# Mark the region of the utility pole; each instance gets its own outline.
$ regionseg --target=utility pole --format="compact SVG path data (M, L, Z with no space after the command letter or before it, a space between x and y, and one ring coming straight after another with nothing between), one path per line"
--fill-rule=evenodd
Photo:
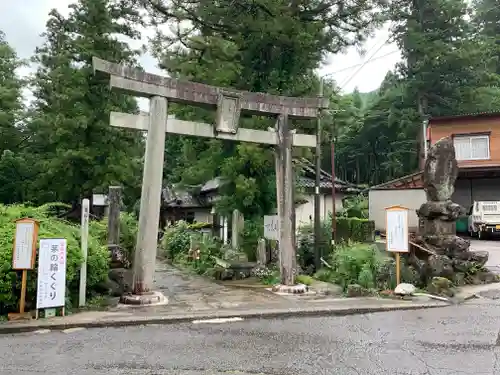
M428 129L428 125L429 121L427 117L425 118L424 119L422 124L423 138L423 142L424 156L424 160L423 164L425 167L425 160L427 159L428 151L428 141L427 137Z
M332 241L331 243L333 247L336 243L336 201L335 178L335 144L334 146L335 139L332 131L331 152L331 167L332 199Z
M321 167L321 108L317 119L316 138L315 161L315 185L314 208L314 232L315 266L317 272L321 267L321 234L321 221L320 198ZM323 78L320 77L318 97L323 98Z

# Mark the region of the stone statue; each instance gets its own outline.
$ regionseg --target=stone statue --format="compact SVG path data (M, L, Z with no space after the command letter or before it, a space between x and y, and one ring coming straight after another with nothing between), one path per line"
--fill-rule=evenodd
M424 173L424 188L426 192L427 200L433 202L442 202L450 200L454 191L454 186L458 173L458 167L455 155L453 140L448 137L440 140L430 148L425 164Z
M432 277L444 277L456 282L467 282L466 277L480 273L477 283L493 281L494 276L485 270L481 270L488 260L488 252L484 251L473 252L469 250L470 244L469 240L456 236L456 220L461 216L465 215L465 209L451 200L458 173L458 169L452 137L447 137L441 139L430 148L424 170L424 188L428 200L416 211L420 221L416 242L434 253L425 260L414 257L411 261L422 277L422 281L428 282Z

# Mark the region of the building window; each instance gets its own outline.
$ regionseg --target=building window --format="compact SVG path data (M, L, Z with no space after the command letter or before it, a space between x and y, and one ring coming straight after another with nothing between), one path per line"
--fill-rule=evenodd
M471 160L485 160L490 159L489 135L461 135L454 137L454 145L456 154L456 158L458 161Z

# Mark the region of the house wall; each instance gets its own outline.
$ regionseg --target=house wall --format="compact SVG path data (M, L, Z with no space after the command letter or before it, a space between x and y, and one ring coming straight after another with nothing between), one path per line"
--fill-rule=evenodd
M418 228L418 218L416 211L422 204L426 202L426 197L424 189L390 189L384 190L369 190L369 219L374 221L375 226L375 230L386 231L386 214L385 208L396 205L400 205L409 209L409 231L416 231Z
M212 224L213 218L211 214L211 211L207 209L196 209L194 210L195 216L195 221L198 223L208 223Z
M421 189L390 189L384 190L369 190L369 218L375 222L375 230L386 231L385 212L385 208L394 205L399 205L409 208L409 227L410 231L415 231L418 227L418 217L415 212L426 200L425 190ZM455 186L455 191L452 197L452 201L461 205L467 209L472 205L473 201L489 200L500 201L500 178L483 178L481 179L457 179Z
M477 133L489 133L490 153L490 160L468 160L459 162L459 166L463 167L478 166L500 166L500 117L488 117L482 118L472 117L467 119L460 118L458 119L450 119L445 122L438 121L434 123L430 121L429 130L431 144L435 143L441 138L454 135Z
M296 226L297 228L302 225L306 225L312 223L314 219L314 194L308 194L304 198L307 202L296 207ZM321 219L323 220L332 210L333 200L331 195L320 195ZM337 211L343 208L342 200L346 196L342 193L336 193L335 205Z
M175 211L164 212L165 220L172 220L174 216L178 219L184 215L194 214L194 218L195 222L200 223L208 223L212 224L213 218L211 214L211 209L203 208L199 208L193 207L195 208L176 208Z

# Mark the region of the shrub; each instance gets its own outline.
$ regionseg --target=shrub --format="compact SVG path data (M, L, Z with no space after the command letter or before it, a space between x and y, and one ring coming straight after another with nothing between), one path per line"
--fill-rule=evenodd
M366 288L375 288L377 281L377 275L384 256L374 246L366 244L355 243L351 245L343 245L338 247L333 255L332 264L333 262L333 269L332 274L334 282L342 286L345 290L349 284L358 284Z
M252 275L259 279L262 284L267 285L274 285L280 283L280 273L278 269L274 266L269 267L261 265L252 271Z
M263 219L259 220L245 220L243 230L240 236L240 250L246 254L249 261L256 261L257 257L257 248L259 239L263 238L263 234L264 226Z
M310 269L314 266L315 260L315 254L314 243L315 241L314 224L309 224L298 227L297 244L297 251L298 263L304 271ZM327 258L329 253L331 252L331 218L321 222L320 252L324 258Z
M166 229L164 235L162 242L162 247L167 257L173 261L173 262L192 269L199 274L207 274L214 268L215 264L214 257L221 257L221 243L214 237L208 235L204 235L198 231L195 230L185 222L181 221L174 226ZM191 245L191 241L195 244L200 251L200 260L191 260L189 252Z
M80 231L79 227L61 219L51 217L55 207L62 205L57 203L36 207L32 207L21 205L6 206L0 205L0 315L17 309L20 287L20 281L17 274L12 268L12 254L15 229L15 220L25 217L29 217L38 220L40 224L39 233L39 238L65 238L67 242L67 268L66 272L67 298L70 302L76 302L74 296L78 295L79 281L79 268L82 261L82 255L80 249ZM98 285L107 279L109 260L109 252L99 239L93 235L89 235L88 246L87 273L87 291L89 295L96 289ZM27 304L33 306L36 294L37 268L28 272Z
M315 273L313 277L318 280L325 282L329 282L334 283L336 279L334 270L330 269L331 268L324 267Z
M120 246L127 252L130 261L133 261L133 257L137 239L138 227L138 222L135 216L131 213L121 212L120 215Z
M360 242L372 242L374 239L374 222L367 219L353 218L341 217L337 217L336 225L337 235L337 240Z
M125 252L125 256L129 263L133 262L137 236L138 226L137 220L133 214L124 212L120 212L120 246ZM98 239L103 244L107 244L107 218L99 221L91 221L89 224L89 235Z
M216 238L209 236L204 236L200 233L192 233L193 242L196 243L199 250L199 259L194 260L189 258L189 254L187 251L179 253L175 256L174 262L190 269L201 275L208 275L212 276L212 272L215 267L215 257L222 258L221 249L221 243Z
M367 219L368 215L369 204L367 197L361 194L354 196L350 196L344 199L343 205L343 209L338 213L339 216L343 216L349 218L362 218Z
M187 223L183 221L178 221L175 226L169 227L165 229L164 234L162 241L162 247L168 259L175 260L178 254L187 253L190 247L190 241L191 237L195 232L191 229Z
M366 219L342 217L336 217L337 243L346 243L350 241L355 242L370 242L373 240L374 228L374 222ZM314 224L307 224L298 227L297 246L297 250L298 262L303 270L311 269L314 264L314 245L315 239ZM320 252L326 260L331 251L331 229L332 219L330 215L328 219L321 222L320 241Z
M311 276L303 275L297 275L295 279L296 283L300 283L308 286L312 285L314 281L312 277Z

